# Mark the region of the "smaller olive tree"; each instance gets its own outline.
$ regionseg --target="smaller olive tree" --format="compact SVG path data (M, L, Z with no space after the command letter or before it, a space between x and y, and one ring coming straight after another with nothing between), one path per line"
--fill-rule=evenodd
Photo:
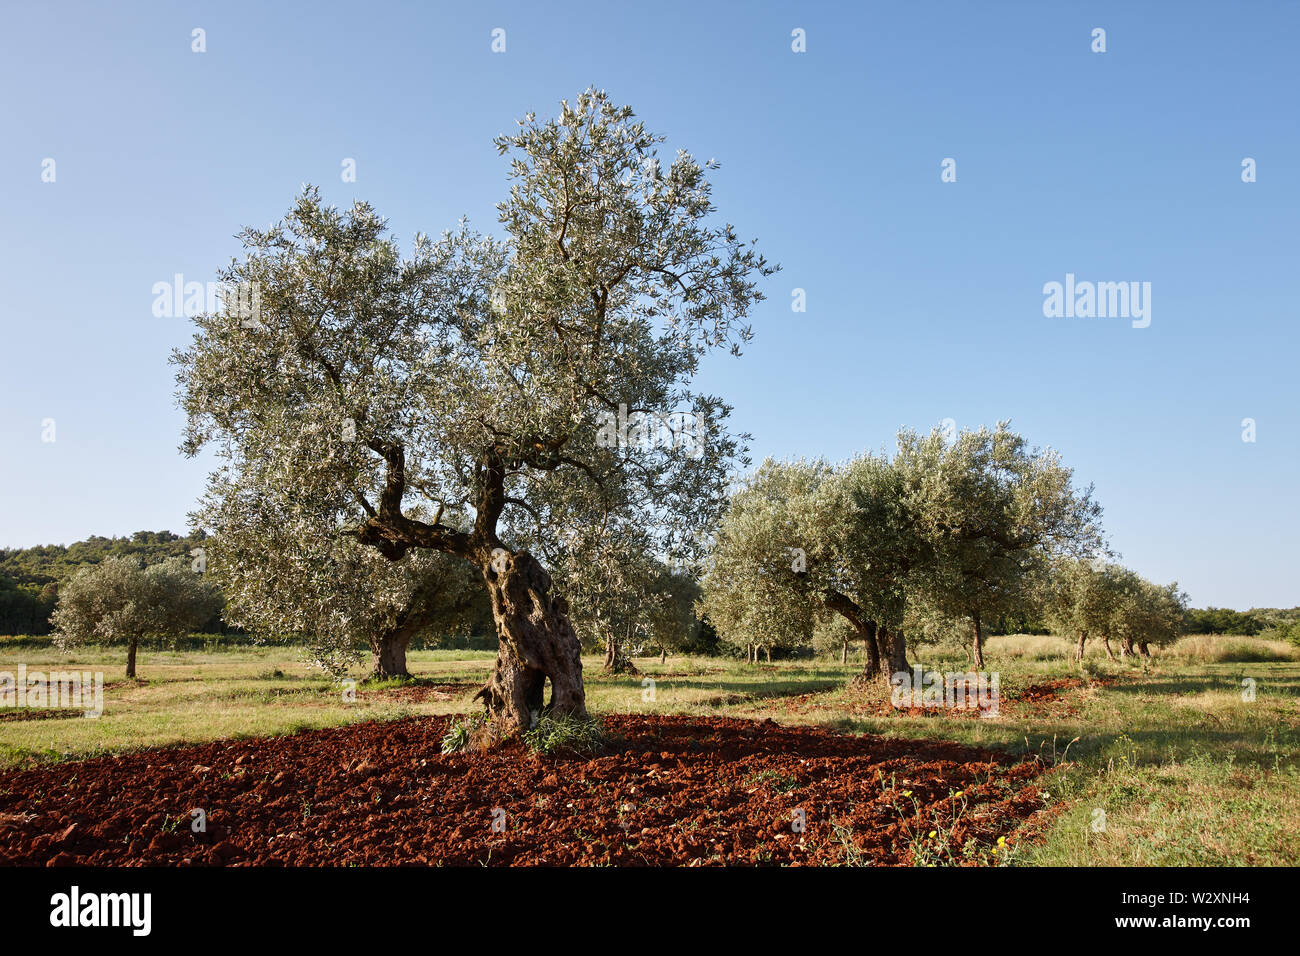
M209 570L227 598L226 619L263 640L290 641L304 648L311 663L337 678L360 660L367 645L373 657L372 680L410 677L406 653L413 639L422 633L466 633L475 612L486 613L487 594L480 577L464 562L439 552L413 551L395 561L359 544L335 514L273 509L271 496L261 497L259 486L244 476L238 489L220 487L216 479L196 516L210 532L207 548Z
M1047 595L1043 602L1047 621L1053 631L1076 640L1074 660L1083 661L1087 642L1091 637L1102 640L1108 659L1116 659L1109 640L1115 633L1117 614L1128 572L1118 565L1106 563L1099 558L1087 559L1068 559L1056 562L1046 582Z
M813 649L819 653L839 654L841 665L847 665L850 645L857 641L858 633L847 621L838 616L827 616L815 622L812 637Z
M816 582L810 580L806 540L806 509L816 486L830 474L830 468L823 463L766 461L732 494L727 511L717 527L705 566L697 610L728 643L744 645L748 662L756 662L762 647L783 646L811 643L814 618L821 606Z
M554 568L553 577L569 601L569 615L588 647L604 649L604 671L611 673L636 673L632 658L633 650L649 639L651 619L645 610L659 587L659 563L647 552L652 543L633 526L586 527L568 536L568 542Z
M694 611L701 592L697 578L688 568L664 566L659 569L656 583L645 611L648 621L649 643L659 645L661 664L666 663L669 651L682 653L698 639L703 624Z
M1151 658L1149 645L1166 646L1176 641L1181 632L1187 609L1187 597L1175 582L1161 587L1129 571L1129 577L1116 606L1114 629L1121 639L1122 651L1126 657L1137 653L1146 658Z
M1092 498L1092 488L1075 489L1072 471L1052 449L1033 449L1003 421L994 429L964 430L949 443L940 428L925 436L905 430L901 435L895 465L903 475L905 504L926 546L926 557L914 567L914 575L928 603L949 617L964 618L971 624L973 666L983 668L984 625L1005 614L1018 612L1033 602L1044 568L1054 561L1091 555L1102 549L1099 506Z
M108 557L100 563L80 568L60 591L58 604L51 618L56 645L65 650L91 641L126 642L128 649L126 677L135 678L138 644L143 637L177 638L195 629L221 608L221 594L190 568L184 559L175 558L143 569L133 557Z

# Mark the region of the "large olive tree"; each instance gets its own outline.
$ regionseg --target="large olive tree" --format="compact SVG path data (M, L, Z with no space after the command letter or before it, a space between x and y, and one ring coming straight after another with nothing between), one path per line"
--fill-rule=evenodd
M495 669L479 696L504 733L529 727L543 707L547 679L554 712L586 715L579 646L565 603L534 550L601 510L646 527L664 557L689 554L725 499L727 473L744 458L743 439L727 432L728 405L691 387L701 358L715 348L738 350L750 333L744 319L761 296L756 281L774 270L726 225L715 224L707 168L683 151L660 162L657 138L603 92L588 90L546 122L529 115L495 145L510 158L511 191L500 207L501 241L461 227L434 240L421 236L405 257L376 212L362 202L340 212L307 189L283 222L242 232L245 254L221 276L232 285L256 284L256 316L201 315L192 345L175 356L188 427L184 448L192 453L211 442L226 460L225 486L255 485L277 500L269 506L331 522L392 561L419 550L446 553L473 565L490 593L500 646Z

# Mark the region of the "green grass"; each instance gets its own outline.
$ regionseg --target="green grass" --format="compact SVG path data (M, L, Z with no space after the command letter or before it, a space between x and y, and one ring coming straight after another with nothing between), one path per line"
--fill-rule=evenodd
M591 713L721 714L817 724L899 738L947 739L1034 755L1052 769L1043 782L1061 811L1044 824L1037 840L1016 849L1014 865L1290 865L1300 858L1300 662L1289 646L1255 638L1187 638L1148 661L1110 662L1094 647L1081 668L1070 660L1071 644L1059 637L1011 636L988 641L986 668L1000 673L1004 708L994 720L876 714L884 687L849 688L846 683L862 663L815 660L754 665L712 658L637 659L640 675L604 676L598 656L583 660ZM224 737L272 735L363 720L472 712L471 698L492 667L493 653L468 651L414 651L408 661L420 687L403 682L358 683L355 702L345 702L341 687L305 664L293 648L242 646L219 650L141 651L138 681L125 681L121 648L85 648L65 656L52 648L0 642L0 669L85 669L105 671L105 714L96 720L68 714L39 720L0 720L0 766ZM1068 675L1085 680L1061 699L1069 708L1017 706L1015 699L1027 686ZM939 670L966 669L963 650L925 649L914 662ZM1253 681L1254 701L1242 698L1246 681ZM760 780L779 792L786 780Z
M236 737L266 736L366 720L469 712L473 695L489 675L496 654L482 651L421 650L408 654L408 666L418 682L443 688L437 699L414 700L404 681L364 682L364 667L350 676L358 682L354 703L345 701L342 687L304 662L297 648L237 646L219 650L140 651L135 682L124 679L125 650L117 647L86 647L64 655L52 647L31 647L17 643L0 645L0 671L15 671L21 662L31 670L88 670L105 672L104 714L95 720L78 714L38 720L0 720L0 767L35 760L67 759L131 748ZM601 671L601 657L584 658L589 708L595 713L706 713L758 696L824 689L842 684L844 671L836 665L784 666L748 666L732 660L679 658L637 662L643 674L606 677Z
M1183 653L1177 646L1150 662L1113 663L1091 654L1082 669L1069 661L1070 644L1058 638L1018 637L991 640L986 650L986 669L999 672L1004 701L1031 684L1063 676L1084 677L1090 683L1067 694L1079 712L1066 716L1026 713L1008 705L997 719L950 719L941 717L853 716L865 701L862 690L839 689L815 696L800 712L774 715L781 721L827 724L846 731L953 740L1033 755L1053 769L1042 784L1064 809L1034 843L1017 851L1016 865L1123 866L1184 865L1293 865L1300 856L1300 659L1278 660L1271 642L1235 637L1193 639L1194 653ZM959 669L966 661L923 652L918 662L937 669ZM754 705L736 708L739 713L762 717L768 708ZM1247 679L1254 681L1254 700L1243 699ZM864 692L884 701L882 687ZM1059 642L1060 654L1046 653L1052 642Z

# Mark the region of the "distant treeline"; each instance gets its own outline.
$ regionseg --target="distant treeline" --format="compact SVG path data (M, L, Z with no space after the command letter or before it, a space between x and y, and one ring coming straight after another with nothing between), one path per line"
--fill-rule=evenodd
M49 617L57 603L59 587L82 565L100 563L105 557L130 555L147 566L175 557L186 557L204 542L204 534L180 536L168 531L139 531L128 537L93 536L69 545L48 545L0 550L0 635L47 635L50 631ZM1261 635L1289 638L1300 632L1300 609L1253 609L1245 612L1222 608L1212 607L1188 610L1184 630L1188 634ZM466 634L415 641L417 645L494 649L489 615ZM992 634L1049 633L1044 623L1026 615L1010 615L998 620L989 630ZM706 622L685 652L708 653L726 652ZM207 635L233 635L242 633L226 625L218 614L201 629Z
M1243 612L1222 608L1209 607L1204 609L1188 609L1184 629L1188 634L1215 634L1249 636L1257 635L1270 627L1270 619L1265 613L1254 610Z
M49 617L57 602L59 588L82 565L97 564L108 557L131 556L147 567L173 557L185 557L202 544L204 535L179 536L168 531L139 531L129 537L93 536L69 545L46 545L15 549L0 549L0 634L44 635L50 632ZM218 614L202 628L208 633L229 633Z

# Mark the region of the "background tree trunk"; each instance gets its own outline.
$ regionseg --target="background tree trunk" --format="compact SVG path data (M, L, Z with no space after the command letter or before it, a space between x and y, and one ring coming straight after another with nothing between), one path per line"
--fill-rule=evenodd
M1151 657L1147 642L1140 642L1138 645L1138 649L1142 657L1150 659Z
M841 665L847 665L848 648L849 644L847 639L842 642L841 657Z
M877 624L872 621L860 622L859 632L863 639L866 646L867 658L862 671L852 679L851 684L865 684L879 676L880 672L880 656L877 637Z
M551 577L530 553L523 551L513 554L497 552L497 558L487 558L482 570L489 590L499 641L499 651L494 671L475 699L482 698L486 709L502 737L530 729L544 708L555 714L587 718L579 642L568 616L568 605L561 596L553 595ZM543 704L545 682L549 678L552 689L550 702Z
M1078 662L1082 662L1084 658L1085 646L1087 637L1086 633L1081 631L1078 636L1078 640L1074 658Z
M132 637L129 642L128 649L128 654L126 670L126 678L136 678L136 666L137 652L139 640L137 637Z
M980 670L984 669L984 660L982 651L983 639L982 621L979 613L972 614L973 624L973 665L975 669Z
M607 673L618 674L634 674L638 672L629 654L625 653L612 631L607 641L604 669Z
M892 686L890 682L894 674L910 672L910 667L907 661L905 637L902 631L891 632L884 627L878 627L877 634L888 665L881 671L886 685Z
M1134 649L1131 636L1126 635L1122 638L1121 645L1121 650L1122 656L1126 658L1134 654Z
M1111 647L1108 634L1103 634L1103 645L1108 658L1113 661L1116 659L1112 647Z
M399 677L411 677L407 665L407 651L411 640L418 629L418 625L406 624L393 627L371 638L371 647L374 658L374 665L371 675L372 681Z
M863 677L869 679L877 677L880 671L881 663L879 647L877 636L877 626L875 622L869 621L865 625L862 633L867 653L867 660L864 666Z

